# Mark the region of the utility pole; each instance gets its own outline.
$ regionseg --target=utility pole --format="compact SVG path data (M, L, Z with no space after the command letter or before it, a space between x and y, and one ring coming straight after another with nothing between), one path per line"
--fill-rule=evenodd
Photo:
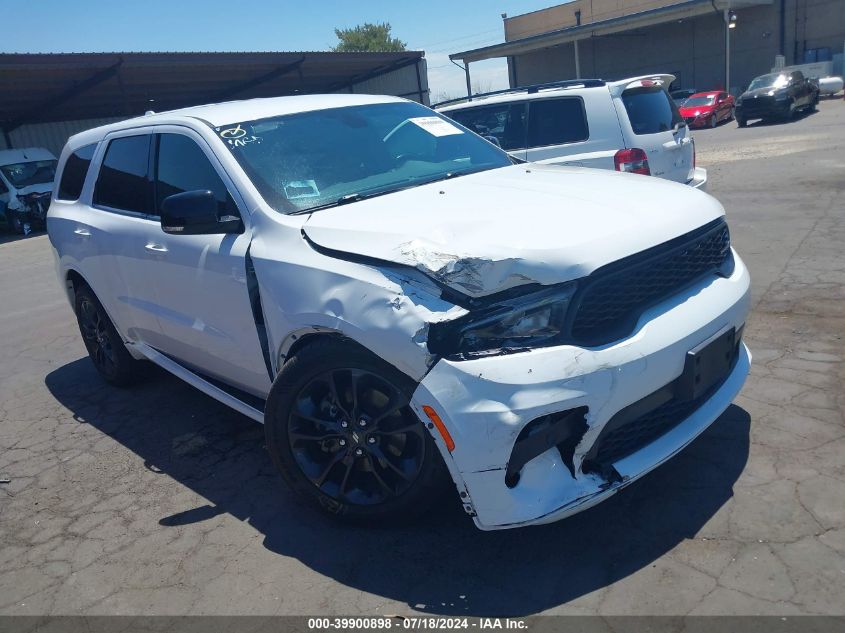
M730 93L730 32L729 9L724 9L725 33L725 91Z
M725 8L723 12L723 17L725 24L725 91L730 93L730 31L736 27L737 16L733 10L729 8Z

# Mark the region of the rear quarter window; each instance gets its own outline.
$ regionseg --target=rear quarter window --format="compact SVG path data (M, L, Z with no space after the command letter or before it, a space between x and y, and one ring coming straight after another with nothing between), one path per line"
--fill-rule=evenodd
M95 205L148 214L152 213L152 186L148 176L149 154L151 135L150 134L117 138L110 141L100 170L95 188L93 201Z
M555 99L546 99L531 101L529 107L528 144L530 148L572 143L589 140L589 133L587 119L582 98L572 97Z
M64 166L60 180L57 198L62 200L73 201L77 200L80 196L94 152L97 145L96 143L78 149L69 156Z
M634 133L638 135L659 133L672 130L675 126L683 121L676 105L663 88L655 86L628 89L624 91L621 98Z

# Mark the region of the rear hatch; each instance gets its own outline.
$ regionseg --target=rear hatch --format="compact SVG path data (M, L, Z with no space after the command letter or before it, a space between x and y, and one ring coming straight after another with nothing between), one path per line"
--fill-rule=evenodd
M666 90L675 78L670 75L659 75L626 80L610 86L625 138L626 147L643 149L647 156L651 175L686 184L694 177L694 150L693 141L688 128L676 105Z

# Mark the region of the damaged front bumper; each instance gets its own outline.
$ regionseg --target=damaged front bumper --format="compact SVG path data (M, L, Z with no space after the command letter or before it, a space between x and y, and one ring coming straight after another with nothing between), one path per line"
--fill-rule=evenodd
M562 346L468 360L439 360L414 393L413 406L424 420L423 405L435 409L454 441L454 449L449 453L436 436L466 508L481 529L496 529L551 522L591 507L664 462L693 440L727 408L740 389L750 368L750 354L738 338L749 310L750 288L748 272L737 255L732 276L705 280L643 313L635 333L621 341L598 348ZM669 408L666 417L676 416L645 444L625 452L604 451L607 463L595 465L596 449L607 437L603 430L614 417L628 412L685 378L688 354L709 340L724 340L728 335L733 353L730 366L706 393L698 394L689 407ZM578 436L548 429L537 435L550 437L548 448L518 460L518 477L508 466L518 453L515 447L538 420L547 421L556 417L572 425Z

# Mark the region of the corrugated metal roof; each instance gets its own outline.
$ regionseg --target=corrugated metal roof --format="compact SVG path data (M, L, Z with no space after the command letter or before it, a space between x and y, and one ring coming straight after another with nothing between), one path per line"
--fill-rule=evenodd
M235 99L301 94L334 92L417 62L424 56L421 51L367 53L287 52L149 52L0 54L0 128L11 130L29 123L110 117L130 117L151 109L158 111Z

